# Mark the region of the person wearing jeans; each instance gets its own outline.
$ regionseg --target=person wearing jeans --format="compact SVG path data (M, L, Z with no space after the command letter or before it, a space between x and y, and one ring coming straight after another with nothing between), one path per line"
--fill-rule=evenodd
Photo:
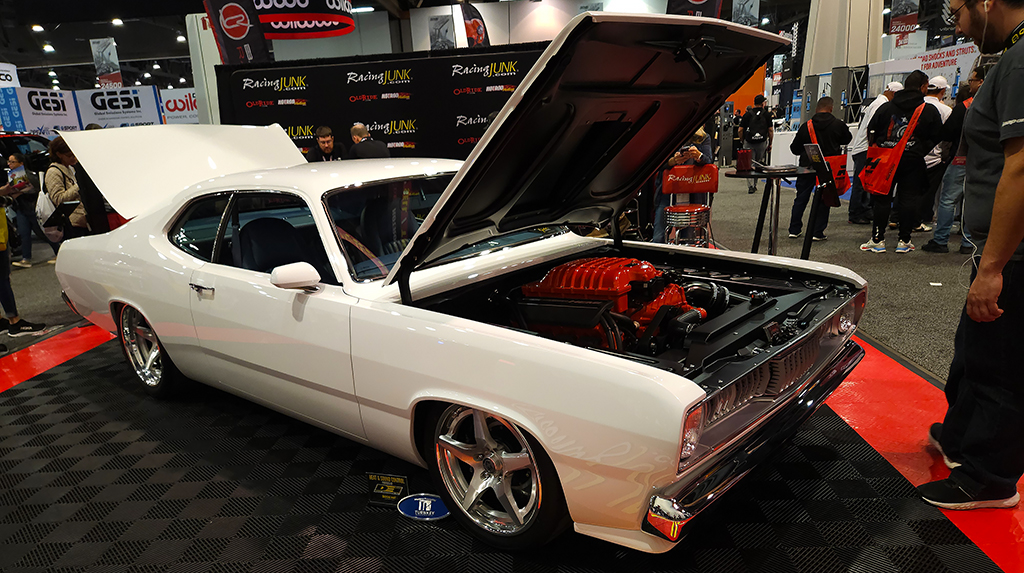
M32 236L33 232L43 241L50 245L55 257L59 246L47 238L40 227L35 215L35 202L38 195L38 189L34 192L24 193L15 197L15 202L13 206L18 234L22 239L22 251L23 259L12 263L15 267L27 268L32 266ZM24 165L25 155L18 153L10 156L7 161L10 169L15 169ZM51 261L56 262L54 257Z
M956 206L963 200L964 184L966 173L966 165L955 162L949 166L943 178L939 200L936 226L932 240L922 246L922 250L932 252L948 252L948 242L953 222ZM973 250L969 230L961 224L962 239L960 249L960 254L971 254Z
M5 332L14 337L20 336L44 329L44 325L32 323L20 318L10 280L11 264L11 253L7 241L8 235L7 220L6 216L0 216L0 307L2 307L2 316L0 316L0 333ZM16 191L9 185L4 185L0 190L0 212L15 201L8 196ZM3 347L0 352L5 352L7 347Z
M863 108L863 114L848 153L853 156L854 169L849 207L849 222L853 224L871 224L873 215L872 211L870 194L864 189L860 179L860 174L866 164L868 144L868 126L876 111L883 105L891 100L897 92L903 90L903 85L899 82L890 82L882 93L877 96L870 104Z

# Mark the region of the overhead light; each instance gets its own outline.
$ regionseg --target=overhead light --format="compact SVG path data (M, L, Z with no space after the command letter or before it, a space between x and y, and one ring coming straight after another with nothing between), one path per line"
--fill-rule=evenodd
M144 78L150 78L152 77L150 73L149 72L145 72L143 75Z
M138 81L138 79L135 83L136 86L140 86L142 85L141 81Z
M160 64L155 62L154 63L152 67L155 70L157 70L161 68Z
M370 6L366 6L364 7L360 7L352 8L351 12L354 13L365 13L372 12L374 11L374 7Z
M58 85L54 84L52 87L52 89L56 90L60 90L62 88Z
M888 15L891 13L891 9L887 7L888 8L884 8L882 12L883 15Z
M884 33L880 36L883 38L887 37L889 35L886 33Z
M95 88L99 88L101 87L99 83L95 83Z
M184 77L180 77L182 78L179 78L179 83L186 83L186 79Z
M47 74L51 77L56 77L57 75L55 71L54 70L50 70Z
M169 84L168 83L167 89L173 89L173 85Z
M45 44L44 44L42 48L44 52L51 53L55 52L54 48L51 44L47 43Z
M51 79L53 84L58 84L59 82L59 80L55 77Z
M185 36L181 35L178 35L176 39L178 41L176 42L182 43L186 42L186 40Z
M115 18L110 22L115 26L121 26L123 25L123 21L119 18Z
M761 21L761 25L767 25L769 22L770 21L768 17L763 17Z
M32 31L36 32L40 32L44 31L44 28L40 25L36 24L31 27Z

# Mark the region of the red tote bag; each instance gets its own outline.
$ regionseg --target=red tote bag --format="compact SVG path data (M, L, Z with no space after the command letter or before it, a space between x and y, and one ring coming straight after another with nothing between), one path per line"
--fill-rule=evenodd
M681 165L665 170L663 177L662 194L677 194L692 193L696 194L709 193L716 193L718 189L718 168L713 164L705 165Z
M868 149L865 165L860 174L860 180L863 187L870 193L878 195L888 195L891 190L895 173L908 141L916 127L919 118L926 104L921 104L915 111L909 123L907 128L895 147L891 148L884 148L872 145Z
M833 177L838 194L843 195L851 186L851 182L847 172L847 162L848 156L845 154L833 156L826 156L824 159L828 165ZM813 125L813 121L808 121L807 125L812 143L818 144L815 131Z

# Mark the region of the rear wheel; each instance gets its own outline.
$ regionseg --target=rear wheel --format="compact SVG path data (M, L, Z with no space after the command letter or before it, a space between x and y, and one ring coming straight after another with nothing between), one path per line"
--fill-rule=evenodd
M425 445L429 450L425 453L438 490L452 514L475 536L487 543L503 549L521 550L542 545L559 535L570 523L562 491L553 464L537 442L507 420L480 410L456 405L435 411L429 427L433 429L432 440Z
M120 312L119 323L119 338L124 352L136 375L147 392L153 396L164 397L168 396L180 382L182 376L167 355L150 325L138 310L130 306L124 306Z

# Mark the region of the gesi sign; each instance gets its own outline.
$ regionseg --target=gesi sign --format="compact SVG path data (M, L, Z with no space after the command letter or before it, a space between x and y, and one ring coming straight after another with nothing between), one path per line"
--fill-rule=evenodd
M74 94L82 126L92 123L96 123L104 127L123 127L141 125L153 125L162 123L160 106L156 89L153 85L120 89L107 89L75 91Z
M198 107L194 88L188 89L177 89L161 90L160 95L163 115L166 124L199 124Z

